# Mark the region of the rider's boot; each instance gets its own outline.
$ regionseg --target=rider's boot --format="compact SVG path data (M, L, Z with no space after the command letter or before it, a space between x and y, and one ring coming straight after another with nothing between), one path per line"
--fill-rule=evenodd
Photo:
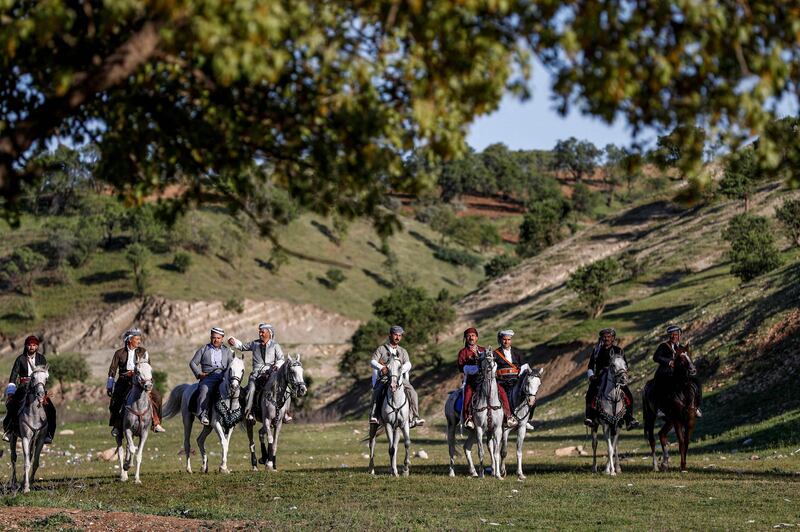
M474 429L475 427L472 417L473 416L469 416L464 422L464 426L469 429Z
M199 417L200 421L201 424L206 426L210 425L210 421L206 412L202 412Z
M369 423L372 424L379 424L379 421L376 416L376 401L373 401L371 405L370 412L370 416Z
M47 445L52 444L53 438L53 437L48 434L46 434L44 440L44 444Z
M593 412L590 406L590 405L587 404L585 410L585 418L584 423L587 427L592 428L595 426L595 422L593 418Z
M518 426L519 422L514 416L510 416L505 418L504 424L506 428L514 428Z
M161 433L166 432L166 429L161 426L163 425L160 424L158 424L154 426L153 431L157 433Z
M117 427L113 427L111 431L111 435L116 438L119 434L119 430Z
M290 423L293 419L293 417L289 415L289 413L288 411L284 413L284 418L283 422L286 423Z
M632 430L636 428L640 425L639 421L634 418L632 414L626 414L625 418L624 419L626 425L626 429L628 430Z
M702 418L702 413L699 407L696 410L696 417L698 418Z
M4 433L2 437L3 441L8 442L10 442L11 436L11 431L4 431Z

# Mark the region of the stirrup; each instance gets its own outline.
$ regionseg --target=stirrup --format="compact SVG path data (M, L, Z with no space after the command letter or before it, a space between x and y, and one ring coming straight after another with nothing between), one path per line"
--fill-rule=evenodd
M8 442L10 442L11 437L11 432L9 431L4 433L2 437L3 441Z
M595 425L595 421L592 419L587 417L584 421L584 425L589 426L587 427L593 428Z
M518 426L519 425L519 421L514 417L509 417L507 418L506 418L504 423L506 428L514 428Z
M464 425L466 428L473 429L475 428L474 422L472 418L471 417L466 420L465 419Z
M697 418L701 418L703 417L700 408L697 408L696 411L696 416Z
M639 421L634 418L630 418L632 419L626 421L626 430L632 430L640 426L640 425Z
M161 433L166 432L166 429L161 426L161 424L159 424L154 426L153 431L156 433Z
M371 416L369 422L371 424L379 424L379 420L374 416Z
M119 430L117 427L113 427L111 431L111 434L113 437L117 437L119 434Z

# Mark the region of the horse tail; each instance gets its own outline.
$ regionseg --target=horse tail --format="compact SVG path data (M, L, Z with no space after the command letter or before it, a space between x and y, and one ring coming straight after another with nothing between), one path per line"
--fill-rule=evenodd
M181 384L172 389L172 390L167 401L162 410L162 419L168 419L181 412L182 402L184 392L189 385L190 384Z

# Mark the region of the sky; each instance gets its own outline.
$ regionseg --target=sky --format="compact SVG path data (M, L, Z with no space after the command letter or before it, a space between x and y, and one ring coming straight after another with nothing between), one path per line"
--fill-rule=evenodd
M470 129L467 139L469 145L479 152L492 143L502 142L512 149L552 149L558 140L565 139L571 136L584 140L588 140L601 148L609 143L628 145L632 140L632 134L625 123L620 119L610 126L601 120L585 116L574 110L563 118L555 109L550 88L551 79L545 68L537 60L533 69L532 98L524 102L512 96L505 96L501 102L499 109L491 114L478 118Z

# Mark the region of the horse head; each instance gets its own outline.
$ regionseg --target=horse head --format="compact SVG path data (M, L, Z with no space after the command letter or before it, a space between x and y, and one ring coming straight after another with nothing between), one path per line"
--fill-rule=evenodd
M495 380L496 376L497 365L492 348L487 348L486 352L480 359L481 376L485 382L486 381Z
M628 385L628 368L624 357L620 354L616 354L611 357L609 368L609 371L613 374L615 385L620 386Z
M153 387L152 366L147 362L138 362L135 367L135 378L139 387L149 392Z
M387 364L388 373L390 385L392 392L396 391L400 384L401 379L402 375L402 364L400 360L399 356L393 354Z
M523 377L521 392L526 396L528 407L533 407L536 402L536 397L541 384L541 377L543 370L539 369L539 370L530 368Z
M35 394L37 399L41 402L44 398L46 394L46 384L49 377L49 366L36 366L30 376L31 381L30 388Z
M676 351L676 361L677 359L676 369L683 372L689 377L693 377L697 375L697 371L696 367L692 361L688 347L680 346Z
M287 383L295 397L299 397L304 396L307 392L307 387L304 380L304 370L302 366L299 352L294 360L290 355L286 364Z
M229 398L233 398L238 397L240 386L245 370L244 361L240 358L234 356L227 370L227 375Z

